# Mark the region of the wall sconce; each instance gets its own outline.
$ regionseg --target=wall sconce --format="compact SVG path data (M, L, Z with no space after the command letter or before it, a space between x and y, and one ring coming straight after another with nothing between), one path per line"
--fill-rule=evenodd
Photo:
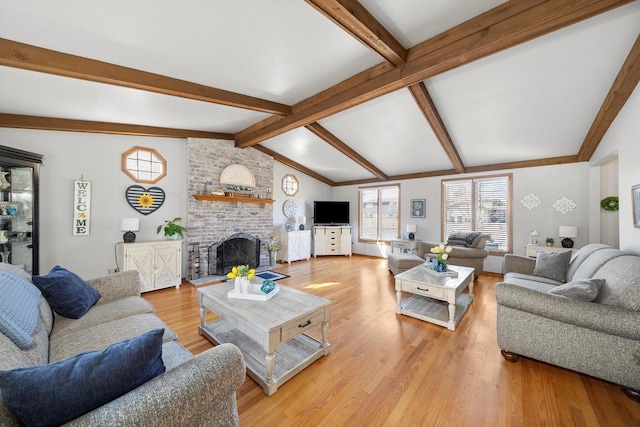
M577 226L559 226L559 237L563 237L565 238L561 241L562 247L567 248L573 248L575 242L571 239L577 237Z
M417 226L414 224L410 224L406 225L406 231L408 234L409 241L410 240L414 240L415 238L415 234L417 230Z
M537 244L538 242L536 238L540 234L536 231L538 230L532 229L534 230L531 230L529 241L529 244Z
M126 243L131 243L135 242L136 236L134 231L139 231L139 218L122 218L120 225L120 230L125 232L123 236L123 241Z

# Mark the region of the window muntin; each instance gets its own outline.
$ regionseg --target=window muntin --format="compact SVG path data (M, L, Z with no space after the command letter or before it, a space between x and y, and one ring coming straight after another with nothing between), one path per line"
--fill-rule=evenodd
M166 175L166 160L154 149L136 146L122 154L121 161L121 169L132 179L136 182L147 183L156 183Z
M282 189L285 194L289 196L293 196L296 195L299 189L299 183L297 179L294 175L290 174L286 174L282 179Z

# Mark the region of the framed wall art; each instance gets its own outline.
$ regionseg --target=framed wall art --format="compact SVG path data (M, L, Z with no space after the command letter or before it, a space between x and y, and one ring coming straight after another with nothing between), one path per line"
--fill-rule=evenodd
M413 218L426 218L426 199L411 199L410 204L410 209L411 213L410 216Z
M640 228L640 184L635 184L637 185L632 186L632 198L633 214L634 228Z

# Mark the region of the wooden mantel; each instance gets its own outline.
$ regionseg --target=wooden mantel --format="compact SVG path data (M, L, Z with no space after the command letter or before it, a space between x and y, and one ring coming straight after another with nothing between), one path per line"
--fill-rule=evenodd
M268 204L273 204L275 200L269 199L247 197L220 196L218 196L203 194L193 194L194 198L201 201L208 201L231 202L247 203Z

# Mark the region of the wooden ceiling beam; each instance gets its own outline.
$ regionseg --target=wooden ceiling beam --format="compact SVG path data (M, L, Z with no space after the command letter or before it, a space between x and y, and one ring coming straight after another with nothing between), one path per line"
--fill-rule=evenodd
M359 41L380 55L387 61L397 66L402 64L406 61L407 55L407 50L356 0L305 0L311 5Z
M413 96L415 100L434 132L453 165L457 173L465 173L465 168L457 150L428 92L424 82L419 83L409 86L409 90Z
M639 35L629 53L592 124L578 153L578 161L586 161L590 160L605 134L637 86L640 79L640 37Z
M41 72L71 78L103 83L206 102L280 115L286 115L291 113L290 106L199 84L104 62L90 59L0 38L0 65L27 70Z
M14 128L61 131L127 135L176 138L186 138L190 137L233 140L233 134L192 130L147 126L127 124L55 118L34 116L0 113L0 127L9 128Z
M394 66L399 66L406 62L407 50L365 9L355 0L305 0L359 41L373 50ZM434 131L458 173L464 173L464 166L444 124L440 118L439 114L428 93L424 83L420 82L409 87L411 92L428 122ZM327 130L314 123L306 126L306 127L375 175L378 179L387 180L386 175L353 150L345 151L345 144L332 135L326 136Z
M313 123L306 126L307 129L342 153L381 180L386 180L389 178L383 172L346 144L321 125L317 123Z
M509 162L498 164L475 166L466 168L466 173L475 173L490 172L502 170L534 167L574 163L579 162L577 155L570 155L551 158ZM442 170L389 176L387 181L396 181L454 175L458 173L455 169ZM357 185L364 185L379 182L379 180L373 179L364 179L362 180L355 180L336 183L336 186Z
M508 2L470 20L422 44L419 50L431 52L423 56L412 55L413 48L409 50L407 63L336 94L330 98L324 99L275 122L251 127L251 132L241 131L236 134L236 146L241 147L251 146L288 131L314 122L362 103L453 69L476 60L480 59L628 3L633 0L521 0L517 2ZM443 39L449 34L454 41L448 44L443 44Z
M271 156L276 160L285 165L291 168L307 175L332 187L337 185L335 182L323 176L300 164L273 151L261 145L257 145L252 148Z

